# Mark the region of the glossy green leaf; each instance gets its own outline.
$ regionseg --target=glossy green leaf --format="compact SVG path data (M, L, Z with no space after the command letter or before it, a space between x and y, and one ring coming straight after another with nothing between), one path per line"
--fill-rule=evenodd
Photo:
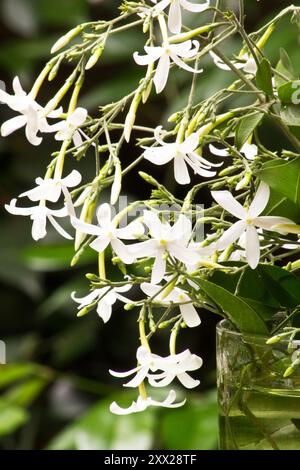
M300 205L300 158L296 158L293 160L288 162L281 160L277 160L265 163L262 167L256 174L258 178L265 182L272 188L282 195L286 197L295 204Z
M0 436L8 435L16 430L24 424L25 424L29 417L27 412L22 408L17 406L9 405L6 403L0 401Z
M235 326L238 330L244 333L266 334L268 331L267 326L258 313L243 300L222 287L209 281L200 279L198 282L200 286L207 295L220 309L225 315Z
M256 75L256 83L259 89L263 91L268 95L273 95L272 75L271 66L270 62L264 57L259 64L258 69Z
M299 105L295 104L288 104L290 105L285 105L281 107L280 114L282 119L285 123L288 126L294 127L292 126L299 127L300 125L300 110ZM297 97L299 97L299 93L297 93Z
M256 112L246 116L240 119L236 129L235 140L236 145L238 149L241 149L244 144L245 144L247 140L252 134L257 127L261 122L263 118L264 114L262 113Z
M282 85L278 88L278 96L281 102L281 103L286 104L296 104L296 105L300 103L300 81L298 80L296 81L290 81Z
M35 364L26 363L22 364L8 364L4 367L0 367L0 389L8 386L13 383L28 377L33 374L37 372L37 367Z

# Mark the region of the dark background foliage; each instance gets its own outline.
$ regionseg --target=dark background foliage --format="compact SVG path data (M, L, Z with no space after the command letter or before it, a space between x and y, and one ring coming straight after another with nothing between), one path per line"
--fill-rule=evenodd
M215 325L218 319L211 314L201 311L202 325L195 331L185 331L180 340L182 349L187 347L204 358L204 365L200 372L201 384L200 389L190 394L190 403L178 411L150 411L140 415L121 418L109 415L108 404L114 399L127 403L134 397L133 393L120 391L120 384L109 377L108 368L120 370L133 366L137 343L136 312L124 312L121 306L117 308L110 323L104 326L94 311L82 319L76 319L76 310L70 298L70 292L77 289L82 293L86 292L89 283L83 279L86 272L94 272L96 268L93 252L88 253L79 267L68 269L73 248L51 232L47 239L35 244L31 240L28 220L5 213L2 206L17 194L32 187L34 178L43 174L50 155L55 149L52 139L45 139L40 147L31 147L21 131L6 139L0 138L0 204L1 208L0 231L1 246L0 257L0 282L1 296L0 339L5 340L7 347L7 366L0 366L0 448L7 449L73 448L78 449L94 448L99 449L129 448L202 449L214 448L217 444L217 416L215 388ZM0 57L1 78L10 92L12 76L19 75L25 88L29 89L34 78L48 58L51 45L58 37L78 23L90 19L115 17L120 1L113 0L1 0ZM80 103L95 114L98 106L115 100L134 89L143 71L133 63L132 52L143 45L141 33L131 31L110 41L99 65L89 73ZM152 98L149 104L140 111L139 122L152 126L165 122L167 116L180 108L186 98L191 78L187 73L172 74L166 95ZM274 2L246 0L247 28L250 32L280 9L291 3L278 0ZM205 72L198 81L197 94L201 100L218 88L230 82L230 74L214 69L208 59L204 61ZM293 58L297 56L299 45L296 32L291 33L289 21L282 21L280 30L274 34L269 52L272 60L277 61L279 47L284 46ZM149 195L150 190L137 175L138 170L150 171L145 163L124 180L127 196L134 199ZM174 187L171 168L151 166L151 172L168 187L182 195L184 190ZM70 71L70 66L64 66L56 80L43 88L40 100L45 103ZM273 148L279 148L286 143L271 127L265 132L264 141ZM85 178L93 171L93 162L86 159L79 164ZM130 162L137 152L133 146L128 146L121 155L125 162ZM157 352L165 352L167 337L163 332L155 344ZM11 117L10 111L2 105L0 109L1 122ZM234 41L224 46L226 50L239 50L239 42Z

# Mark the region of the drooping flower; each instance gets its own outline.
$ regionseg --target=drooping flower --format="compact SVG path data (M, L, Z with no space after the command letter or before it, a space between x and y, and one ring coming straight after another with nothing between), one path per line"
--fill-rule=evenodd
M188 184L191 182L187 166L191 167L195 174L205 177L210 177L215 175L216 171L210 171L211 168L222 165L223 164L214 164L208 161L196 153L195 151L199 145L199 138L196 132L192 134L181 143L167 143L162 140L161 136L162 126L160 126L155 129L154 133L156 140L160 145L155 147L144 147L145 149L144 158L157 165L164 165L174 159L174 176L176 181L180 184Z
M76 292L72 292L71 296L74 301L79 304L78 309L79 311L92 304L96 302L97 306L96 310L98 314L106 324L108 322L111 316L112 312L112 306L119 300L125 303L131 302L130 300L122 296L122 292L128 292L132 286L129 284L121 286L112 288L108 287L99 288L94 290L84 297L80 298L76 297Z
M20 207L16 206L17 199L13 199L9 204L5 205L5 209L10 213L14 215L30 216L30 218L33 222L32 227L32 238L36 241L45 237L47 233L46 226L48 220L59 234L65 238L72 239L72 238L58 223L55 219L56 217L60 218L68 216L69 214L68 208L66 206L61 209L56 210L47 208L44 203L40 203L39 205L31 207Z
M11 109L20 113L21 115L10 119L3 123L1 127L1 135L5 137L25 126L26 137L31 144L36 146L40 144L43 138L38 136L38 132L52 132L52 127L48 123L45 114L45 109L34 100L30 93L26 94L21 85L18 77L14 77L13 84L14 95L11 95L0 89L0 101L8 105ZM52 118L58 118L63 110L59 109L49 113L47 117Z
M131 376L135 374L134 378L123 386L128 387L136 388L146 379L148 379L149 383L157 387L163 387L168 385L177 377L181 384L188 388L193 388L199 385L199 381L192 378L187 372L199 369L202 365L202 360L200 357L193 354L188 350L186 350L179 354L174 354L164 357L151 353L148 348L144 346L140 346L137 350L136 356L138 363L137 367L128 371L124 372L109 371L114 377L123 378ZM157 375L156 371L163 371Z
M245 233L245 240L246 258L251 268L255 269L259 263L260 255L260 247L259 236L257 228L272 231L278 231L276 226L282 224L293 224L293 222L285 217L267 216L260 216L268 204L270 194L270 190L267 184L261 182L254 198L249 208L244 208L232 195L229 191L213 191L212 196L220 206L240 220L234 224L227 230L223 234L218 241L218 248L221 250L226 248L237 240Z
M166 85L168 79L171 62L172 61L181 68L190 72L197 73L202 73L203 69L196 70L185 63L182 59L192 58L196 56L200 46L198 41L193 41L189 40L178 44L170 44L162 46L146 46L144 47L146 55L142 56L136 51L133 56L138 65L148 65L158 61L158 63L154 77L154 82L157 94L158 93L162 92Z
M183 406L187 400L183 400L182 402L174 403L176 399L176 395L175 391L171 390L168 394L165 400L161 401L161 402L154 400L150 397L144 398L140 396L138 397L136 403L135 401L127 408L123 408L119 406L115 401L110 406L110 411L115 414L120 415L128 415L128 414L141 412L152 406L156 407L173 408L177 408Z
M117 228L116 224L118 216L117 214L112 220L111 208L110 208L109 204L105 203L98 208L97 214L98 226L86 223L80 220L75 217L71 217L71 224L79 231L86 234L94 235L97 237L90 245L93 249L99 252L103 252L110 243L117 256L125 263L129 264L133 262L134 258L129 249L121 240L132 240L140 237L144 232L144 227L140 222L134 221L122 228Z
M144 211L143 219L148 228L151 239L135 244L129 246L130 251L135 258L152 257L156 258L152 269L151 284L157 284L162 280L165 274L166 268L166 258L168 254L182 262L191 264L194 257L193 252L186 247L191 237L192 231L192 226L191 222L188 218L181 214L173 226L166 222L161 222L159 218L154 212L148 211Z
M157 5L155 7L156 11L161 11L165 10L170 5L168 16L168 25L169 29L172 33L176 34L180 33L182 26L182 15L181 8L182 8L190 12L200 13L209 7L210 2L209 0L204 3L199 4L197 3L193 3L187 0L150 0Z
M241 152L246 158L247 159L251 161L255 159L255 158L258 154L258 148L255 144L251 144L247 142L242 146L240 150L240 154ZM220 149L211 144L210 143L209 148L211 153L218 156L223 157L229 156L230 155L230 151L226 148Z
M252 75L255 75L257 71L257 65L253 57L248 55L249 54L245 54L239 58L239 60L232 61L234 66L238 69L243 69L243 71ZM210 51L210 54L214 62L217 67L223 70L229 71L231 70L229 66L222 61L213 51Z
M52 130L57 132L54 138L58 141L62 141L69 140L73 139L74 145L75 147L79 147L82 145L83 141L82 137L78 129L84 124L87 118L88 113L86 109L81 107L79 107L74 110L74 112L64 120L52 126Z
M36 182L37 186L34 188L19 195L19 197L28 197L32 201L37 201L46 200L54 203L58 201L60 197L62 192L65 194L68 187L69 188L75 187L81 182L82 176L77 170L73 170L69 175L63 178L44 178L37 177Z
M140 286L141 290L148 296L151 297L155 296L154 301L159 301L159 303L168 304L171 302L173 303L180 304L179 307L182 317L187 326L191 328L200 325L201 321L199 316L195 308L192 303L192 301L187 292L182 289L178 287L174 287L171 292L166 295L165 296L161 286L149 283L142 283Z

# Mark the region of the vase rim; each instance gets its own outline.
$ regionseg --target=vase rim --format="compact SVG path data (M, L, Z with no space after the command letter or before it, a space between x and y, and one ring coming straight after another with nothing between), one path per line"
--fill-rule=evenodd
M243 333L239 331L233 329L234 325L227 319L223 319L217 323L217 332L225 332L229 335L238 337L248 341L252 339L253 340L263 341L265 342L270 338L271 334L269 336L265 334L264 334L246 333L248 332ZM284 339L281 339L280 343L288 343L288 339L282 338Z

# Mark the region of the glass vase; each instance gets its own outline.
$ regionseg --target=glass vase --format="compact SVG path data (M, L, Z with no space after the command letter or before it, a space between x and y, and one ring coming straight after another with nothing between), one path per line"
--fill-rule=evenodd
M293 355L298 353L294 350L300 345L296 340L289 348L286 340L274 345L267 345L265 336L243 335L231 329L229 323L223 319L217 327L217 360L218 382L219 426L219 447L223 450L300 450L300 373L299 368L288 378L283 377L284 372L291 363Z

